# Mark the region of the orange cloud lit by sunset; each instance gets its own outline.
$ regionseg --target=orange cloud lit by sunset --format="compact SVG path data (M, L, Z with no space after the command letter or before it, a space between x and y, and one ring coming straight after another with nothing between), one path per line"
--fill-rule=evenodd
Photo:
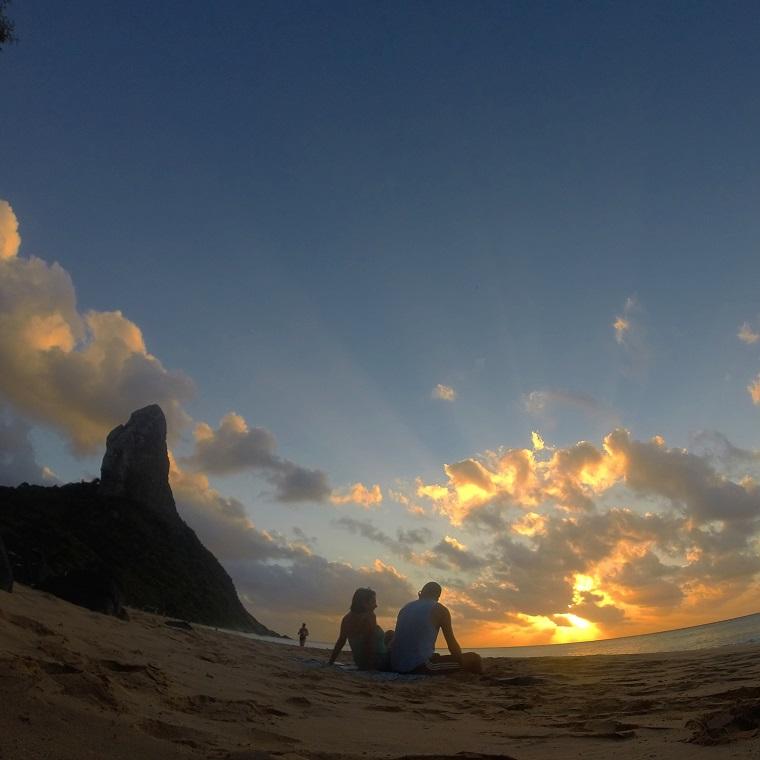
M17 17L23 44L2 53L4 108L0 240L0 486L96 478L107 434L139 408L157 403L166 415L172 486L178 512L229 573L245 605L268 628L292 635L305 619L314 641L332 639L357 587L374 587L385 626L428 579L441 582L463 646L551 643L638 634L757 612L760 587L760 316L754 174L747 169L760 123L748 92L748 72L758 69L751 3L719 4L688 19L690 34L679 33L680 16L621 2L555 11L537 3L467 3L461 14L439 3L422 13L389 13L384 4L361 3L361 12L292 14L285 3L234 3L235 12L204 28L204 51L223 50L210 68L197 53L192 21L169 36L138 35L134 66L114 66L126 28L119 14L100 14L95 35L83 3L33 3ZM145 29L165 27L164 3L145 3ZM89 118L50 119L67 102ZM654 65L661 85L646 105ZM366 55L391 40L393 56ZM625 54L610 56L611 38Z
M337 505L348 504L355 504L368 509L381 504L383 500L382 492L379 484L375 484L369 487L358 481L343 491L336 491L331 494L330 499L332 503Z
M434 459L425 479L416 468L398 478L364 469L364 483L348 467L335 490L323 470L303 467L279 454L275 435L267 428L250 425L240 413L227 412L216 427L196 420L192 440L171 464L171 483L181 513L209 546L237 572L236 580L255 606L278 611L283 590L312 589L315 575L323 578L324 596L318 605L308 593L297 599L335 627L355 584L378 586L383 613L390 616L427 577L442 580L461 643L470 646L559 643L629 635L741 615L754 610L760 562L757 534L760 521L759 454L716 439L709 455L669 447L661 434L638 441L630 431L610 424L597 443L583 440L564 446L549 443L530 424L530 446L490 448L443 465ZM183 409L194 384L180 372L168 371L148 349L142 329L120 311L79 311L72 279L61 266L18 255L19 237L11 208L0 214L0 364L0 390L15 409L64 434L78 455L98 449L108 430L126 419L132 409L157 400L165 410L174 434L193 422ZM258 500L272 499L280 506L310 503L321 515L282 511L265 530L256 526L243 500L251 482L238 483L234 497L219 491L241 473L258 479ZM303 529L311 518L352 533L356 540L341 543L336 561L316 553L322 526ZM546 414L547 404L571 403L590 414L599 407L575 396L544 392L531 394L533 414ZM741 385L760 404L760 379L748 386ZM271 584L264 589L257 572ZM465 393L454 409L463 409Z
M8 202L0 201L0 366L0 392L5 400L31 419L52 427L67 436L78 455L97 451L109 430L127 418L132 410L153 402L161 403L174 431L187 419L181 405L192 393L192 382L181 373L167 371L158 359L147 350L141 329L118 310L78 312L75 291L70 275L57 263L49 264L40 258L19 256L21 240L15 215Z
M583 441L570 448L555 451L549 459L538 459L535 452L529 449L510 449L500 453L488 452L479 458L472 458L443 466L449 482L445 485L418 483L416 494L431 500L439 511L457 525L473 510L495 499L500 499L521 507L533 507L547 499L554 500L558 505L570 509L581 506L582 498L607 490L624 477L626 464L624 448L619 445L620 434L612 433L606 437L601 451Z
M668 629L677 629L701 624L708 620L737 617L751 609L759 589L754 585L750 588L736 589L737 594L728 605L723 604L726 590L703 586L694 587L680 610L670 612L665 619L657 609L626 604L602 588L594 587L592 591L626 611L626 621L612 625L599 625L569 611L558 611L552 615L531 615L523 613L504 615L505 622L475 620L477 613L467 595L449 593L444 602L450 606L457 635L467 646L482 648L512 646L531 646L591 641L650 633ZM712 602L721 602L720 614L710 613ZM588 589L582 582L579 588Z
M492 530L500 519L509 533L497 535L491 551L471 585L463 585L450 595L456 621L470 641L477 646L552 643L610 638L691 625L745 613L753 607L746 589L757 589L758 541L733 529L758 513L758 494L754 478L746 475L732 481L705 460L685 450L668 448L662 435L638 442L622 428L604 436L600 448L585 442L548 452L513 449L470 458L444 467L445 483L417 483L416 495L432 503L436 511L461 528L481 524ZM598 500L612 493L621 505L599 510ZM651 504L656 510L643 511L640 504ZM563 574L562 567L577 569Z

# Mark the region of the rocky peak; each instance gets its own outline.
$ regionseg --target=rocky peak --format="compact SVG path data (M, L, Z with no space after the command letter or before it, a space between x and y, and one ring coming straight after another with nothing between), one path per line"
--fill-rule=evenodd
M119 425L110 432L106 441L106 451L102 461L100 490L103 495L126 497L151 507L161 514L176 514L176 508L168 480L169 464L166 442L167 429L165 416L160 406L153 404L133 412L125 425Z

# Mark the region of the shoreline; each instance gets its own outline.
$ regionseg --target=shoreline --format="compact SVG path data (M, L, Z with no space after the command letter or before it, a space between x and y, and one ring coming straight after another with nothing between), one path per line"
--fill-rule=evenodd
M714 622L651 633L588 641L550 644L518 645L498 647L470 647L463 645L463 650L475 652L484 657L497 658L571 657L580 656L650 654L661 652L692 652L715 649L736 644L760 644L760 612ZM226 629L215 629L261 642L298 646L297 639L277 638ZM307 645L318 650L332 650L334 643L315 641ZM444 648L437 648L438 653L447 654L448 650ZM707 631L711 631L713 636L701 637ZM701 645L693 645L701 640L708 642ZM685 642L691 642L692 646L680 646Z
M453 758L462 751L471 756L533 760L561 756L589 759L678 758L685 752L703 758L756 757L760 751L760 645L748 644L709 650L626 655L485 659L485 674L436 677L360 673L324 664L324 649L277 645L198 626L189 631L167 627L163 617L130 610L130 622L106 617L20 585L12 594L0 593L0 685L7 700L0 712L0 757L10 760L140 759L207 758L222 760L321 760L328 758Z

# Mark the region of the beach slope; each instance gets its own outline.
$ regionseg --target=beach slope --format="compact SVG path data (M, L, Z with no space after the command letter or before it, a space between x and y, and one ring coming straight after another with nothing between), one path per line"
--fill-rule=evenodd
M164 618L133 610L129 622L103 616L21 585L11 594L0 592L0 756L4 760L217 758L233 760L319 758L499 757L520 759L557 758L747 758L760 756L760 645L676 654L485 660L486 674L441 678L373 676L324 665L328 652L267 643L198 627L188 631L167 626Z

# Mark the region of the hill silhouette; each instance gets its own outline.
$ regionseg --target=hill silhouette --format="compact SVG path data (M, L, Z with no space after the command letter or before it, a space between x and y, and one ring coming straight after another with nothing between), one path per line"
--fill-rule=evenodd
M24 484L15 488L0 487L0 531L16 581L55 593L74 602L92 606L77 597L89 585L118 597L119 603L199 623L260 634L279 636L254 618L241 604L230 576L177 513L168 479L169 464L166 446L166 423L162 410L156 404L134 412L127 424L116 427L108 436L100 481L47 487Z

